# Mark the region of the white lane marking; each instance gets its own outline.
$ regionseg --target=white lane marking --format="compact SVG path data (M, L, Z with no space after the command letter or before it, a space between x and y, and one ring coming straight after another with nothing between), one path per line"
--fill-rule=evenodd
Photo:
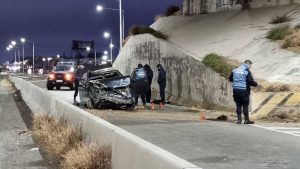
M300 130L300 128L292 127L267 127L275 130Z
M44 80L40 80L30 81L32 83L36 82L40 82L45 81L46 82L45 78Z
M276 132L290 135L298 137L300 137L300 133L300 128L290 127L268 127L256 125L250 125L252 126L265 129L268 130ZM295 130L299 130L299 131L293 131Z

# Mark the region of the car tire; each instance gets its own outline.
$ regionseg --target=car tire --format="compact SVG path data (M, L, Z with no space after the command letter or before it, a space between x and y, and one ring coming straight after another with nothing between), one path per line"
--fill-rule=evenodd
M49 90L53 90L54 86L50 85L52 84L47 83L47 89Z
M89 98L86 103L87 108L90 109L94 109L95 107L94 101L90 98Z
M133 105L126 105L126 110L131 111L133 111L135 107L135 104L131 104Z

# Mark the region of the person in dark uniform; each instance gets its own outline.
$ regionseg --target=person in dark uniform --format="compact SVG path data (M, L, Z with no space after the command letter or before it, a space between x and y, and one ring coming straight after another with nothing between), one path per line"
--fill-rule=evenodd
M142 64L138 64L138 67L134 69L132 75L133 73L132 79L135 84L135 85L139 86L139 84L144 80L142 79L146 78L146 72ZM145 96L147 91L143 91L145 90L144 88L142 89L138 88L140 89L136 89L136 93L134 94L135 96L135 104L137 107L138 103L138 97L141 96L141 101L142 99L143 106L146 106L146 96ZM133 86L134 89L137 86Z
M82 77L85 72L84 70L84 66L83 65L79 65L78 68L75 73L75 80L74 84L75 82L75 87L74 100L74 104L77 104L76 98L78 95L78 93L79 83Z
M242 120L242 111L245 119L244 124L254 124L254 122L249 120L249 113L248 109L250 100L251 86L256 87L258 86L257 82L255 82L250 71L252 64L251 60L246 60L241 66L233 70L229 78L229 81L232 82L233 90L233 94L234 100L236 104L236 108L237 118L238 116L237 124L241 124Z
M151 102L151 86L153 78L153 72L151 68L147 63L145 66L144 64L144 69L145 69L149 84L149 89L147 90L149 90L146 95L146 102L149 103Z
M165 104L165 97L166 81L166 72L164 68L163 68L161 64L159 64L157 65L158 73L158 82L160 91L161 103L164 104Z

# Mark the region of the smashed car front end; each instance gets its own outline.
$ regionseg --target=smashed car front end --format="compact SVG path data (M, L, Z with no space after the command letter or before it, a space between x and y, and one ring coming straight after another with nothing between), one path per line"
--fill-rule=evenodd
M132 96L131 96L129 87L130 83L130 78L128 77L123 77L119 78L110 79L96 80L91 80L89 90L90 96L93 100L95 104L95 105L104 106L113 106L124 107L132 106L134 103Z

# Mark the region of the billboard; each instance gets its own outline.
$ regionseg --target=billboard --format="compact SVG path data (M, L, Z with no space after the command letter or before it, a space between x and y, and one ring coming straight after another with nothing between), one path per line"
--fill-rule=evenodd
M72 43L72 50L86 50L87 48L88 47L92 49L94 49L94 41L85 41L77 40L73 40Z

